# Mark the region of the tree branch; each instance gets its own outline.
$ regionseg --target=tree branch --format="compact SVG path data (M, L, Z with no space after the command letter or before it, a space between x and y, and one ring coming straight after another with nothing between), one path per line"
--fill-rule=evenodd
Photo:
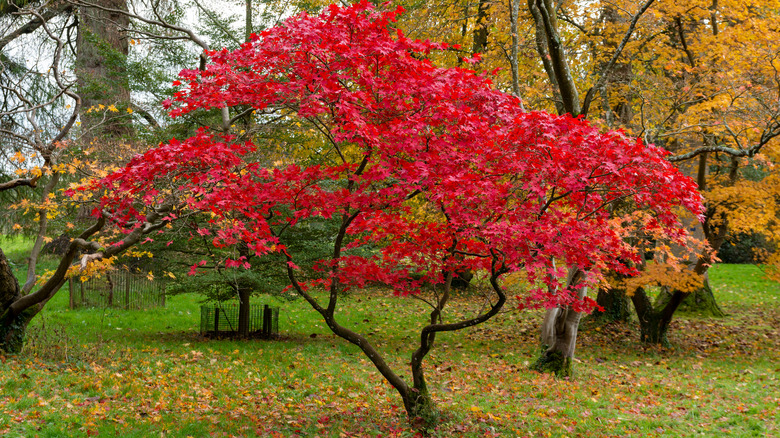
M70 5L63 4L56 8L47 10L43 13L29 21L24 25L12 32L1 38L0 39L0 52L7 45L17 38L23 35L32 33L47 21L63 13L69 13L71 8Z
M585 116L587 116L588 110L596 91L605 84L608 74L615 65L622 52L634 31L637 23L640 18L649 8L653 4L655 0L647 0L645 3L632 18L628 28L621 42L610 60L600 73L596 83L589 89L583 102L581 113Z
M40 177L35 177L33 178L25 179L19 178L5 182L6 183L0 183L0 191L10 190L11 189L22 186L28 186L34 188L37 186L37 182Z

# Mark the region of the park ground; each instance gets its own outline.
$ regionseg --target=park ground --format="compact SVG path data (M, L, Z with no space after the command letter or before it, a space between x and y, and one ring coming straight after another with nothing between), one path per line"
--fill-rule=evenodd
M280 306L280 340L214 340L199 335L200 299L196 294L170 297L165 308L140 311L109 309L68 310L67 289L63 289L34 322L25 351L17 356L0 356L0 437L116 436L127 437L244 437L248 436L309 437L414 437L398 397L356 348L334 337L302 300L284 301L260 297L257 302ZM678 315L670 331L671 348L641 346L636 324L600 324L586 320L581 326L574 379L559 379L527 369L538 353L539 312L510 309L484 325L441 338L425 363L432 394L445 418L431 437L547 437L702 436L759 437L780 436L780 285L765 280L759 267L748 265L717 265L711 274L716 296L728 316L715 319L689 314ZM398 369L406 368L422 321L419 301L393 297L380 290L355 291L343 301L345 320L369 335ZM471 298L462 294L452 305L457 306Z

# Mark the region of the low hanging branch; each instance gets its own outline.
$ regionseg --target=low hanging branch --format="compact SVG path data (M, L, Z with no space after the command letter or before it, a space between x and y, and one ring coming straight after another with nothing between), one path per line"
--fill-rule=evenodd
M37 186L37 182L40 177L35 177L31 178L19 178L8 181L4 183L0 183L0 191L8 190L13 189L17 187L28 186L34 188Z

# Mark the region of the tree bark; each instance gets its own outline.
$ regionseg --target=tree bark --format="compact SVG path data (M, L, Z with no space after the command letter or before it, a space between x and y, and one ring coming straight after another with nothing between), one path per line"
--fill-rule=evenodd
M473 33L472 55L479 53L484 54L487 49L489 32L488 19L488 10L490 6L490 2L486 0L479 0L477 10L477 16Z
M579 323L582 313L574 311L571 306L548 309L543 320L541 337L542 343L542 354L530 368L541 372L551 372L560 377L568 377L573 375L573 362ZM568 273L566 287L579 283L582 273L578 268L571 268ZM579 287L578 295L581 300L587 293L587 287Z
M692 292L686 293L677 311L697 313L705 316L718 317L724 317L726 314L717 303L710 285L707 273L705 273L702 287ZM662 288L660 293L655 303L655 307L663 307L671 298L673 294L668 288Z
M616 322L626 322L630 320L632 315L631 308L631 303L629 297L625 294L625 290L616 287L609 290L599 289L596 300L598 305L605 309L603 312L594 312L589 318L597 320L603 323Z
M676 290L671 296L667 304L661 308L654 307L644 288L638 288L631 297L633 303L637 312L640 328L640 338L641 342L651 344L659 344L665 346L670 346L667 336L668 328L674 313L682 300L684 293Z
M0 316L0 346L0 350L12 353L18 353L23 345L24 333L27 323L23 318L13 317L8 314L7 309L13 302L20 298L21 294L20 288L17 280L13 273L11 266L1 248L0 251Z
M129 26L128 8L126 0L106 0L100 4L115 11L81 6L79 10L79 30L77 40L76 69L79 93L82 98L83 109L80 115L83 129L90 130L94 136L106 135L110 137L130 136L133 132L132 125L126 117L122 117L122 108L128 108L130 100L129 87L126 69L126 60L129 50L128 38L125 31ZM118 111L114 112L107 110L113 104ZM98 110L101 104L105 108Z

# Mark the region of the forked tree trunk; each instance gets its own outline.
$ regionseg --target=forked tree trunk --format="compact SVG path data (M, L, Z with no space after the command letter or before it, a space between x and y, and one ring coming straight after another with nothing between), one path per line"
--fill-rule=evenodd
M668 346L669 342L667 336L668 328L673 316L679 305L684 297L684 293L679 291L674 291L671 295L670 300L662 307L654 307L644 288L638 288L631 297L633 303L636 310L640 328L640 339L642 343L657 344Z
M573 372L572 368L579 323L582 313L578 312L568 306L548 309L545 315L541 330L542 348L542 354L530 368L541 372L551 372L560 377L572 376ZM583 274L577 269L571 269L567 278L567 286L577 284ZM577 293L580 299L584 298L587 293L587 287L581 287Z
M669 290L654 305L642 287L632 295L632 301L636 310L640 325L642 342L669 346L667 335L668 328L674 314L691 294L675 290ZM705 212L702 227L703 235L713 251L717 251L724 241L728 228L728 219L718 206L709 206ZM703 276L704 282L702 289L693 293L693 301L698 296L704 303L709 302L709 307L722 315L722 311L715 302L709 283L707 274L709 265L712 261L709 254L703 254L698 259L692 269L695 274ZM700 191L706 190L706 175L708 167L708 154L704 153L699 156L697 175L697 183ZM737 159L732 159L729 175L730 184L733 184L737 176L738 163Z
M410 362L412 377L412 385L408 383L392 369L379 352L365 336L341 325L336 321L335 313L340 292L339 281L332 281L329 288L331 297L325 308L298 283L295 272L289 262L287 266L288 276L294 289L322 316L324 321L334 334L359 347L380 373L401 397L408 417L414 427L425 434L438 423L437 410L429 392L424 373L423 361L432 348L437 332L451 332L478 325L490 319L499 313L506 301L506 296L497 279L508 271L505 267L496 266L498 262L494 260L490 282L497 298L487 311L472 318L452 323L443 323L441 313L448 300L453 276L451 271L447 274L443 293L437 297L435 306L430 315L430 323L421 330L420 343L412 355ZM340 230L335 240L334 260L340 256L341 244L346 234L346 227L351 220L345 216ZM292 257L287 253L287 261L292 263Z
M725 313L718 304L715 298L709 282L708 275L704 274L704 279L702 287L692 292L686 293L682 301L678 310L684 312L690 312L713 317L724 317ZM668 288L662 288L660 293L655 303L655 308L663 307L671 298L673 294Z

